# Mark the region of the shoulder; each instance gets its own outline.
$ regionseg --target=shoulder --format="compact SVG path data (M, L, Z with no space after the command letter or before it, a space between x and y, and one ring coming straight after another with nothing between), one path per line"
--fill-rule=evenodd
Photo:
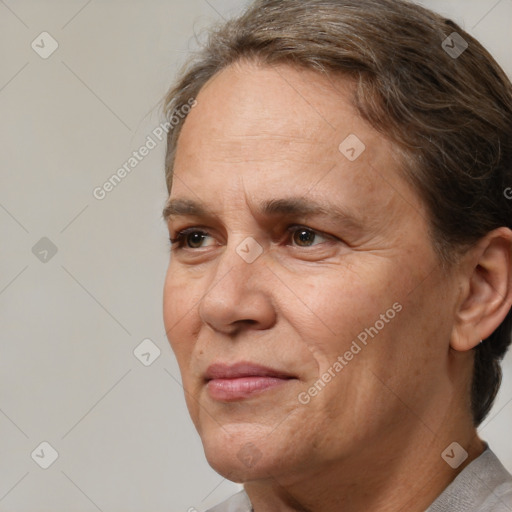
M484 452L467 466L425 512L512 512L512 476L506 469L491 449L488 447Z
M508 512L512 511L512 476L507 471L508 479L492 487L492 482L488 489L488 495L485 499L480 508L478 508L478 512ZM502 469L506 472L505 468ZM502 464L498 461L500 465Z
M473 473L475 484L479 486L482 499L482 503L477 510L479 512L510 512L512 509L512 476L506 469L495 454L488 448L482 455L483 459L481 464L474 468Z

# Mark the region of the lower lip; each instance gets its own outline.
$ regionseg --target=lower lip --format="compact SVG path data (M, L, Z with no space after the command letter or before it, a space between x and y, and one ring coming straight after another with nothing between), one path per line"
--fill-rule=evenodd
M207 387L210 395L213 399L223 401L231 401L246 398L254 394L273 389L289 381L291 379L257 376L246 377L223 379L213 379L207 382Z

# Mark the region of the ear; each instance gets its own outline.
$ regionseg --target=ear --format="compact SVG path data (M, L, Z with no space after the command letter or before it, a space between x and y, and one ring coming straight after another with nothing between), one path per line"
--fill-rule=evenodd
M490 336L503 321L510 310L512 305L512 231L504 226L490 232L473 247L465 258L463 292L458 305L450 344L453 349L459 351L466 351L475 347L481 341Z

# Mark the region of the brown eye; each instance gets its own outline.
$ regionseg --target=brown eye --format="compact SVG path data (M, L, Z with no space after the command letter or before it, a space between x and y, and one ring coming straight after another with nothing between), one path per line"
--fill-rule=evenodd
M300 230L295 231L293 238L294 242L301 246L306 245L308 246L314 241L315 237L315 233L309 230L302 229L298 229Z
M196 249L201 248L201 245L205 238L211 236L206 232L195 229L186 229L179 232L174 239L170 238L171 245L176 247L176 249L188 248L189 249Z
M316 231L309 228L293 226L289 230L292 235L292 239L295 244L300 247L309 247L319 244L314 244L318 237L322 239L326 240L326 237Z
M199 248L204 239L207 235L206 234L201 232L196 231L194 232L188 233L184 235L184 238L187 245L187 247L194 248Z

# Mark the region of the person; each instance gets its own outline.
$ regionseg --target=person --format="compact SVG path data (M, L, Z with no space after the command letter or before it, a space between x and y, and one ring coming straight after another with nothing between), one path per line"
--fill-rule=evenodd
M212 28L208 41L186 65L165 98L165 114L169 122L166 161L167 200L163 212L172 243L163 299L165 329L180 368L187 406L211 467L227 479L243 484L243 491L210 510L217 512L354 511L504 512L512 510L512 478L477 429L487 416L500 385L500 363L512 339L512 202L505 191L512 186L512 84L484 47L458 25L414 3L401 0L257 0L239 16Z

